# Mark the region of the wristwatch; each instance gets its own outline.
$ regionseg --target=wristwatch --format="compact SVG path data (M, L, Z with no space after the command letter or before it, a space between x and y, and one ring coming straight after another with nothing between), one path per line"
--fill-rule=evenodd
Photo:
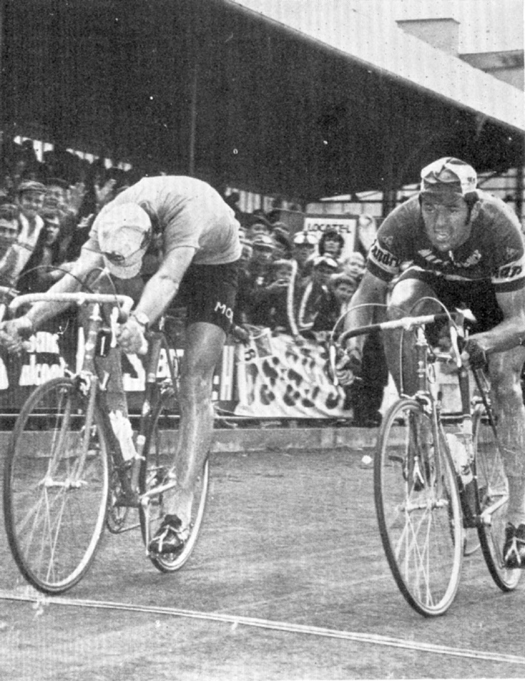
M150 322L149 318L148 317L145 313L141 312L132 312L131 315L137 322L147 330L149 326Z

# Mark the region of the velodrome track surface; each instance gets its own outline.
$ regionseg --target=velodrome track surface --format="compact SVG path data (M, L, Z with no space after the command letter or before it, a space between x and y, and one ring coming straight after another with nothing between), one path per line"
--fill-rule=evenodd
M502 594L492 582L479 552L465 560L461 589L454 605L445 617L427 620L414 613L399 594L382 553L373 507L372 471L359 468L362 451L341 448L329 450L274 451L212 455L212 484L207 516L198 547L188 565L177 575L160 575L144 556L138 529L117 537L107 533L95 562L85 579L62 598L43 600L25 586L8 552L4 529L0 527L0 679L38 681L147 681L155 679L183 679L248 681L255 679L486 678L525 678L523 627L525 619L525 581L515 594Z

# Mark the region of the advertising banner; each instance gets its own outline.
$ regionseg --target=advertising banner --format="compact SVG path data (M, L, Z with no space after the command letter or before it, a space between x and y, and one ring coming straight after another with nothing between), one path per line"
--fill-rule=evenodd
M287 335L272 335L270 329L264 329L258 337L251 339L249 345L237 345L237 373L238 401L235 411L236 415L259 417L287 417L320 418L349 416L348 412L343 411L345 395L341 388L335 387L329 376L328 369L328 352L325 344L316 338L297 340Z
M312 338L298 340L286 335L272 335L271 329L261 329L247 344L226 345L213 381L213 399L219 410L236 415L258 418L271 417L288 418L299 417L308 418L349 417L348 412L343 410L344 392L333 385L328 373L328 354L324 334L312 334ZM31 392L39 385L54 377L63 376L69 370L73 372L80 368L84 347L83 329L76 329L66 340L61 333L50 330L39 331L30 339L28 351L18 355L10 355L0 349L0 409L5 413L17 413ZM122 354L121 358L124 388L127 394L130 412L140 410L145 381L145 370L140 356ZM159 366L159 379L166 376L165 357L161 356ZM176 351L179 359L183 351Z
M335 230L341 234L344 238L345 242L342 254L343 259L350 255L356 248L356 244L358 221L358 217L349 215L336 216L334 215L306 215L304 222L304 230L313 233L319 241L323 233L328 230Z

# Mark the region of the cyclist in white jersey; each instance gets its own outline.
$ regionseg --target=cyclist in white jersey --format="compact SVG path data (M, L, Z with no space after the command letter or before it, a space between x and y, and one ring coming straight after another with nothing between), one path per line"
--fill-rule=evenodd
M159 531L152 540L149 550L159 553L180 553L188 536L194 486L210 446L213 426L212 383L214 370L221 355L226 335L232 323L237 284L237 269L240 256L239 225L231 209L211 186L197 179L181 176L164 176L143 179L122 192L101 211L95 220L88 240L70 272L51 288L51 292L76 291L96 271L106 267L114 277L131 280L139 274L146 251L153 235L161 238L163 257L158 270L147 282L129 319L121 328L118 343L123 350L131 353L139 351L144 341L143 332L164 312L177 294L187 306L187 324L180 382L181 421L175 461L177 486L166 502L166 515ZM24 316L6 323L1 330L4 344L13 352L21 347L20 333L31 331L64 308L61 303L36 303Z

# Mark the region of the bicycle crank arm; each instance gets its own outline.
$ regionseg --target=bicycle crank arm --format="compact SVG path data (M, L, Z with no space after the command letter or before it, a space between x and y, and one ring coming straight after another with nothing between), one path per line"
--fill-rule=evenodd
M480 514L479 519L480 523L489 527L492 523L492 515L502 506L507 503L508 499L508 495L505 495L496 502L487 508Z

